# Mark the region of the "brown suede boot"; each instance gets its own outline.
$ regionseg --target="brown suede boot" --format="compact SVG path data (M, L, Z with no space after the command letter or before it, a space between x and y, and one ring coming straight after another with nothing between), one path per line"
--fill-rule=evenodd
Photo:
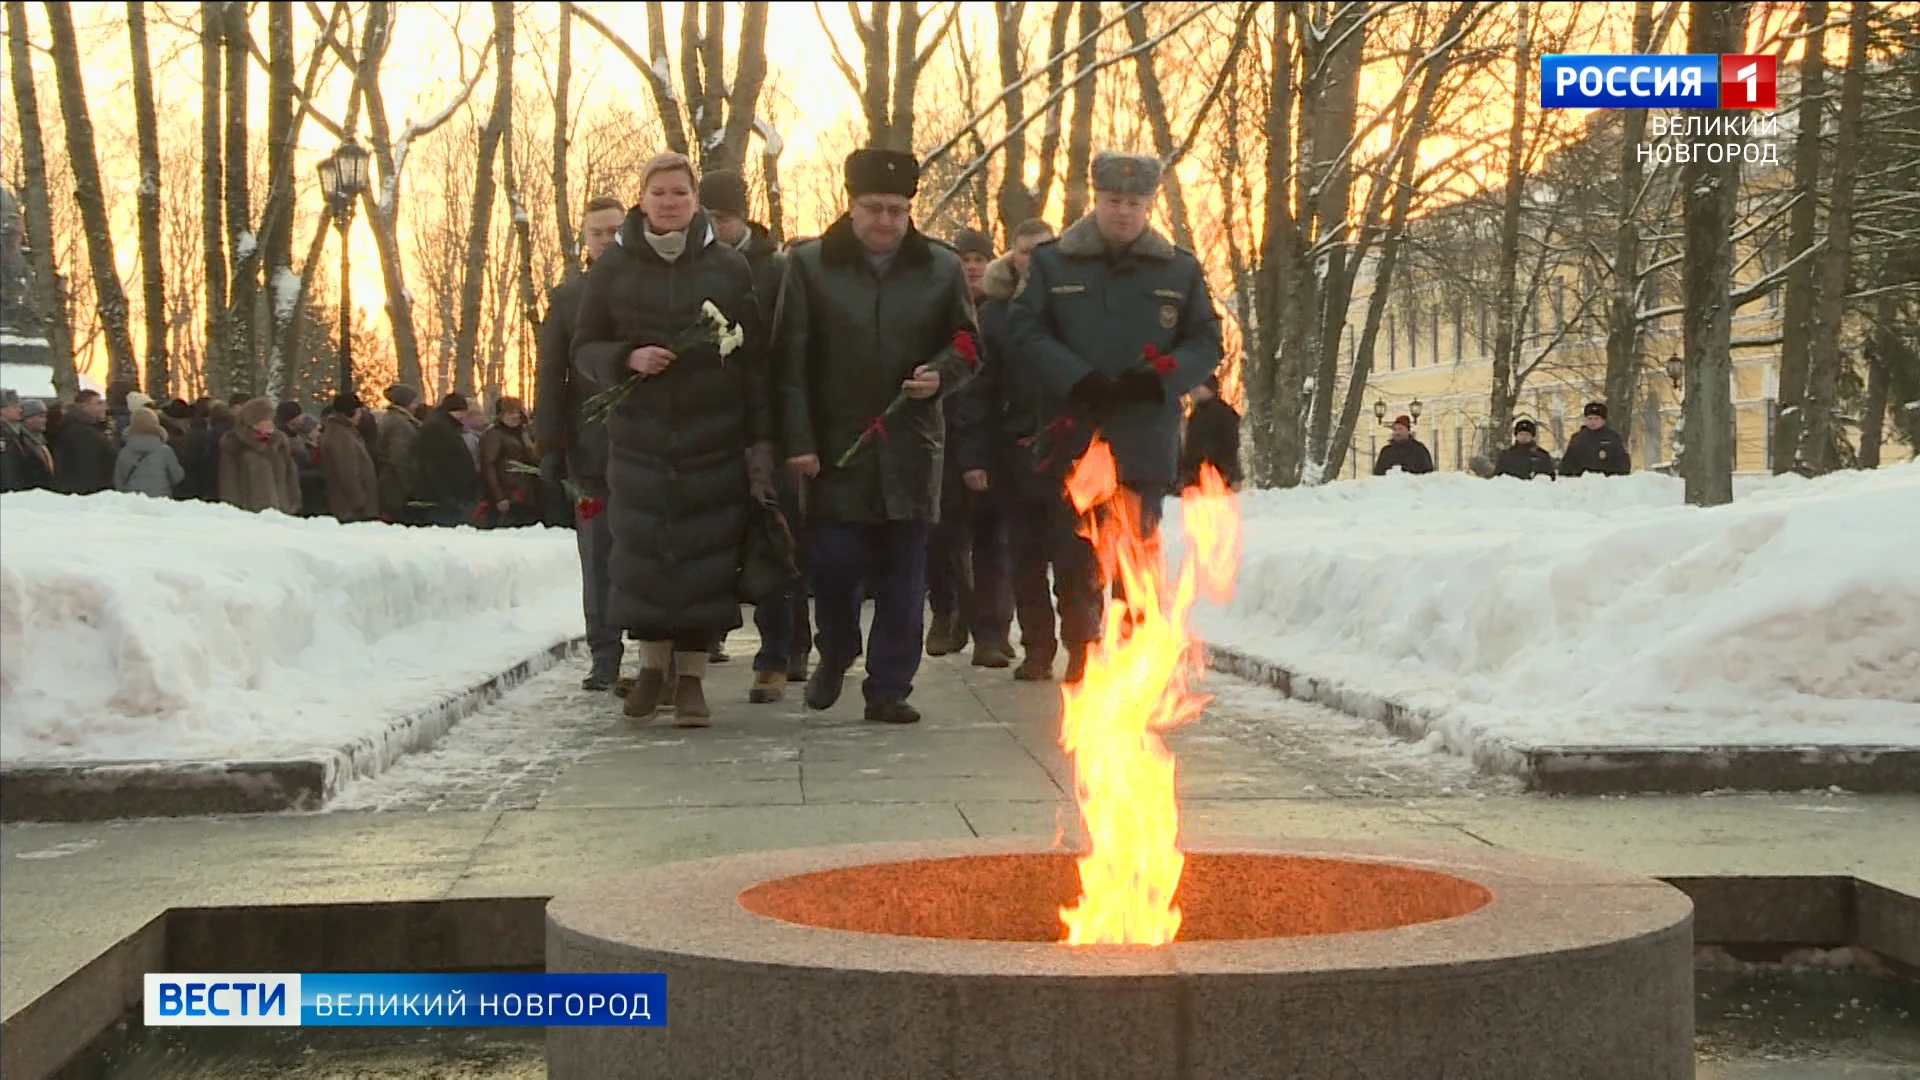
M641 647L642 667L630 690L625 694L623 711L626 717L640 723L649 722L660 707L667 679L667 664L671 657L671 645L665 642L643 642Z
M703 677L711 658L706 652L696 653L680 653L675 656L677 675L674 694L675 724L680 727L709 727L711 714L704 695Z
M754 681L749 691L749 702L760 704L776 702L783 699L789 676L783 671L763 671L756 672Z

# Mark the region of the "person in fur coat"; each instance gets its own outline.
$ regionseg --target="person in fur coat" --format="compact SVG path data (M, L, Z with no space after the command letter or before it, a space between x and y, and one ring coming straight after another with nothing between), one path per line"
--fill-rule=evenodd
M288 436L275 427L275 404L267 398L254 398L235 409L235 426L220 440L219 493L221 501L252 513L273 509L290 516L299 513L301 495L297 468Z

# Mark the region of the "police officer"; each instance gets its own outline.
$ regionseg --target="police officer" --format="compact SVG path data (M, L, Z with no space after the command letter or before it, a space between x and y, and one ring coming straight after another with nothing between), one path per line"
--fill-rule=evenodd
M1094 214L1069 226L1058 239L1035 248L1029 271L1007 312L1015 360L1037 374L1056 416L1074 420L1071 438L1075 451L1089 443L1095 427L1112 448L1121 483L1140 499L1144 526L1156 529L1163 495L1176 480L1182 398L1213 375L1221 359L1220 326L1198 258L1164 239L1147 221L1161 180L1161 166L1153 157L1102 152L1093 162ZM1069 636L1067 682L1077 682L1084 670L1087 628L1077 627L1080 633ZM1172 359L1165 373L1143 360L1148 345Z

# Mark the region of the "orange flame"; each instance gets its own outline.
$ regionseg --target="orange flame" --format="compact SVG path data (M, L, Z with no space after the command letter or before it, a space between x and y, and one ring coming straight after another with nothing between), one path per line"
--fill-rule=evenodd
M1060 911L1068 944L1166 944L1176 939L1182 916L1173 901L1185 864L1177 842L1176 760L1160 734L1197 715L1208 699L1187 689L1189 676L1204 671L1204 657L1186 622L1197 590L1218 601L1230 596L1240 549L1238 509L1231 490L1211 466L1181 500L1186 542L1178 574L1169 582L1156 534L1142 536L1139 497L1120 485L1109 445L1097 440L1073 470L1066 488L1097 555L1104 581L1119 581L1126 599L1107 606L1101 640L1089 651L1084 680L1063 690L1062 745L1073 758L1075 794L1088 838L1088 853L1078 860L1082 891L1077 903Z

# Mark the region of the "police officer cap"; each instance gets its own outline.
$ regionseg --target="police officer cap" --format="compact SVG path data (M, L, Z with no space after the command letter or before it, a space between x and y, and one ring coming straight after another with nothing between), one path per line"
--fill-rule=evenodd
M912 199L918 192L919 171L916 159L910 154L894 150L868 147L854 151L845 161L845 179L849 195L855 198L872 194L896 195Z
M1157 191L1161 178L1162 169L1157 159L1151 156L1102 152L1092 161L1091 178L1095 191L1126 195L1151 196Z

